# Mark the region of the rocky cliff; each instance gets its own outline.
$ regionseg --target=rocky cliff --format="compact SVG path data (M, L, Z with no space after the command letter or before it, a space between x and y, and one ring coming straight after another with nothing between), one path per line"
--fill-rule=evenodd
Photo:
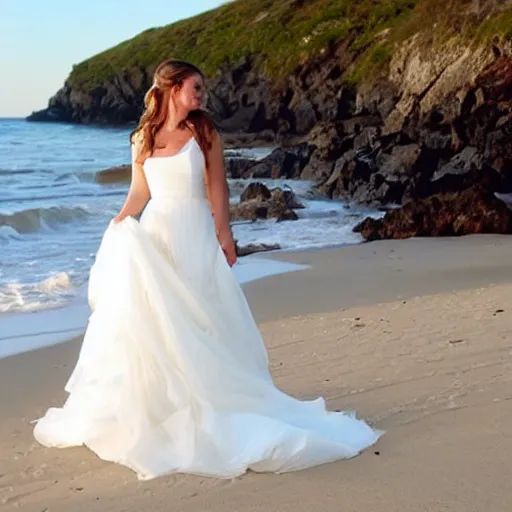
M227 132L260 132L267 129L276 135L305 134L318 122L344 119L365 110L375 111L385 118L388 130L396 129L419 96L423 112L453 91L453 87L463 88L493 56L488 53L494 37L509 41L512 30L511 2L506 0L324 0L237 0L208 13L158 29L153 29L75 66L62 89L49 102L48 109L32 115L31 119L117 124L136 121L141 111L143 95L151 83L152 72L159 61L172 56L189 59L204 68L210 77L210 107ZM378 96L360 88L361 83L380 83ZM395 102L397 111L388 120L388 111ZM480 55L472 57L476 49Z
M209 13L160 29L151 30L75 67L63 88L50 100L49 108L30 117L34 120L53 119L84 123L125 123L137 120L154 67L161 59L171 56L187 58L201 65L209 73L209 106L229 141L250 146L262 140L285 147L294 146L290 154L301 153L300 165L293 165L293 177L315 179L321 191L330 196L384 204L417 200L443 192L455 192L476 183L491 191L512 192L512 0L297 0L238 0Z

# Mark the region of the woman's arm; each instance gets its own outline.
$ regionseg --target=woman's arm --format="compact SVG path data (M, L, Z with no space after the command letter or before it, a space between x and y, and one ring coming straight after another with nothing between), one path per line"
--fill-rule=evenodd
M117 223L123 220L128 216L136 216L141 212L150 198L150 193L144 173L142 164L138 163L138 158L141 145L136 142L131 145L132 161L132 172L130 188L125 202L118 215L115 217L114 222Z
M236 250L230 225L229 200L229 189L225 173L224 164L224 156L222 139L217 131L213 131L212 144L208 157L207 180L207 193L214 219L217 237L220 245L225 253L228 264L231 266L235 264L237 259L236 254Z

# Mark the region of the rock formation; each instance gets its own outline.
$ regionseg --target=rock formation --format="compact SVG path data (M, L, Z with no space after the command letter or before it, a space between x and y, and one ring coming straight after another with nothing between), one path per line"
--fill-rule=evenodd
M376 2L331 0L326 10L323 0L300 2L241 0L195 18L141 35L77 66L45 111L32 115L32 119L111 124L134 122L140 114L144 92L150 84L153 67L168 53L155 51L159 43L166 49L171 42L180 55L205 67L209 73L209 107L230 146L276 145L275 151L262 161L231 159L227 162L228 175L234 178L296 178L314 180L320 192L330 197L377 205L406 204L410 213L413 206L434 213L429 201L458 206L450 194L473 194L477 186L481 198L512 191L512 0L380 0ZM222 35L236 38L231 45L221 44L214 24L228 21L240 24L240 31ZM269 210L253 204L234 210L234 216L268 217ZM301 24L301 9L308 10L309 28ZM152 61L146 52L150 35L155 50ZM266 47L269 35L274 35L273 46ZM112 62L124 63L113 71Z

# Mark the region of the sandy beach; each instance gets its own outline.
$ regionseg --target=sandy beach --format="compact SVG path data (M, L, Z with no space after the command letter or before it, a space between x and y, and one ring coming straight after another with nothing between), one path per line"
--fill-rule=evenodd
M75 363L81 339L0 360L0 510L32 512L164 511L183 512L272 512L421 512L509 512L512 498L509 455L512 451L512 354L510 305L512 301L512 238L495 236L475 236L458 239L419 239L367 244L339 249L265 255L269 258L309 265L309 269L262 279L244 287L268 348L272 372L279 388L301 398L325 397L330 409L356 409L359 415L386 432L376 446L356 458L286 475L249 474L229 482L178 474L141 483L128 469L102 461L85 448L60 450L43 448L34 441L30 421L39 417L49 406L61 404L65 397L63 387Z

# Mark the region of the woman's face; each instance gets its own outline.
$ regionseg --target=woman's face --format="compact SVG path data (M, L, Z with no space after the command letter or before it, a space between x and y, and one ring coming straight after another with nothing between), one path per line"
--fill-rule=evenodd
M185 79L184 79L181 89L176 90L175 99L177 105L188 111L197 110L202 106L205 93L205 86L203 78L198 74L194 74Z

